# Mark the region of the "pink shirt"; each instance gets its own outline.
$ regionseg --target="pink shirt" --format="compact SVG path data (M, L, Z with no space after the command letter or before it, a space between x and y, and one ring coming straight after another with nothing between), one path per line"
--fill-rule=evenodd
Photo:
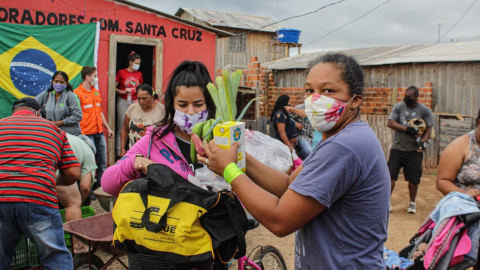
M117 196L125 184L130 181L144 177L139 171L135 170L134 165L136 154L141 154L147 158L148 150L151 139L151 135L154 128L153 126L148 128L146 134L137 142L130 149L123 158L106 170L103 175L101 184L104 191L112 195ZM152 144L150 155L150 159L156 163L163 164L168 166L181 176L188 180L188 175L194 175L188 163L182 154L172 131L160 139L158 135L156 135Z

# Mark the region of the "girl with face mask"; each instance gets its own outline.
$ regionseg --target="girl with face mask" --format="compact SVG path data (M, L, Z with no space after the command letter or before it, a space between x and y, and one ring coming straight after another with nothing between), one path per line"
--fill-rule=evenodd
M364 85L361 67L352 57L336 53L328 53L314 60L309 66L304 87L306 91L313 90L314 94L305 100L306 113L314 129L322 133L323 139L314 150L290 176L270 168L258 161L247 153L246 158L246 174L236 167L238 144L234 143L230 149L222 150L212 141L205 145L206 158L197 154L198 161L208 164L209 169L224 177L246 208L259 222L276 235L282 237L295 232L295 269L385 269L385 264L382 255L383 245L387 238L390 189L390 176L382 148L377 138L367 123L360 121L359 115Z
M195 124L215 117L216 110L213 100L205 86L211 81L208 69L200 62L186 60L178 65L170 77L169 82L164 94L165 110L165 115L161 121L155 125L148 128L144 136L134 144L116 164L108 168L103 175L101 186L105 192L117 196L124 185L129 181L140 178L145 174L149 165L155 163L167 165L187 181L189 175L193 175L195 170L203 166L203 164L192 162L190 156L190 145L192 129ZM152 263L159 259L151 257Z
M42 116L51 121L62 130L73 135L81 135L81 130L79 122L82 120L83 116L82 111L77 102L77 97L73 92L72 86L69 83L69 77L64 71L57 71L53 74L50 87L45 91L36 96L35 98L42 107Z
M116 143L116 153L117 157L120 157L121 149L125 147L125 145L121 145L121 132L123 128L124 119L127 108L137 100L137 96L136 89L139 85L143 84L143 78L142 74L139 70L141 62L141 57L133 51L128 55L128 67L123 69L119 70L116 75L116 82L117 104L117 122Z
M183 62L173 71L164 94L165 110L163 119L147 129L145 135L132 146L118 163L108 168L103 176L102 185L105 191L113 195L117 195L124 184L132 179L140 178L142 174L146 172L148 164L159 163L170 166L187 180L189 174L193 174L195 169L203 166L199 163L192 163L190 156L190 145L192 129L195 124L215 117L216 110L214 102L205 86L211 81L209 73L205 66L199 62L187 60Z

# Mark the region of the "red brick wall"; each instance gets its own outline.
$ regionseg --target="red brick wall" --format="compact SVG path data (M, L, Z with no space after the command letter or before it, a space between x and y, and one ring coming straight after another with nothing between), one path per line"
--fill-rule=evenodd
M403 100L405 91L408 87L398 87L396 88L365 88L363 96L363 102L361 108L362 114L389 114L393 105ZM431 82L427 82L424 87L418 87L419 91L419 95L418 102L424 104L432 110L433 100L433 88ZM393 94L396 97L392 97Z
M294 106L303 103L304 92L303 87L278 87L276 86L272 72L261 66L257 57L251 57L250 62L246 70L244 70L244 78L240 85L253 88L259 88L261 95L266 95L268 98L260 104L260 116L264 116L269 117L274 106L275 102L280 95L286 95L290 96L290 103ZM395 104L402 101L407 87L397 87L395 88L365 88L363 96L363 102L361 108L362 114L388 114L393 106ZM433 110L433 88L431 82L427 82L424 87L419 87L420 94L418 101ZM221 75L221 70L217 70L217 75ZM391 96L396 94L396 98Z

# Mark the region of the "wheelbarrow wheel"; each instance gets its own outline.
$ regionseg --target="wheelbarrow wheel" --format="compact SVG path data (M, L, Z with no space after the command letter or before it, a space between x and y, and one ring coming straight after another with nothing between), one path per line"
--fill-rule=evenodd
M97 256L93 254L92 253L91 268L89 268L89 256L88 252L83 254L79 254L74 256L73 261L74 269L77 270L85 270L92 269L97 270L101 269L104 265L104 263L102 259Z

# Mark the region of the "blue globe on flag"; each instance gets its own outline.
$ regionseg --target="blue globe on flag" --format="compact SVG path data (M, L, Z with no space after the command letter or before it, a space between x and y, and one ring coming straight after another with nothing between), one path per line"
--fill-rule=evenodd
M51 84L51 79L56 70L56 65L53 59L45 52L35 49L26 49L15 55L10 64L10 73L11 81L18 90L24 94L30 96L35 96L48 89Z

